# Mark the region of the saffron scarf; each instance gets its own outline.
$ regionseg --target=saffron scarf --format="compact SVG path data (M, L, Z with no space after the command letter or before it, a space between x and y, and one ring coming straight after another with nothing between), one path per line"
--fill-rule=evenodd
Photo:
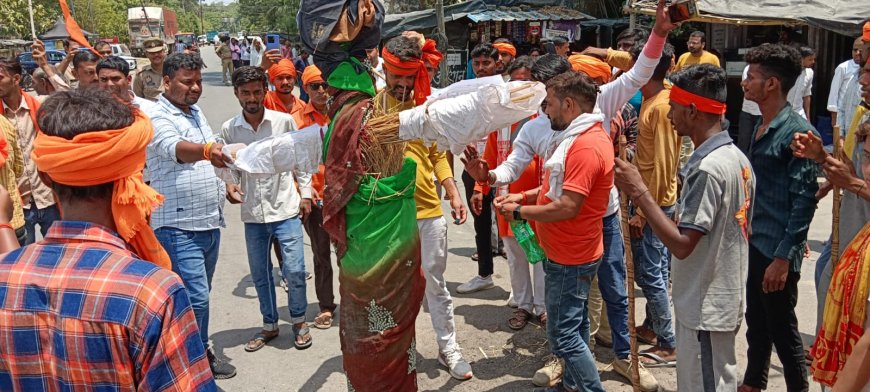
M391 53L384 47L382 51L382 56L384 60L384 68L394 74L401 76L408 76L415 75L416 77L413 91L415 103L419 105L423 104L431 93L431 88L427 71L423 59L415 59L407 61L403 61L397 56Z
M148 219L153 209L163 202L164 197L144 183L142 172L145 164L146 148L153 137L154 132L150 121L141 111L137 111L135 121L128 128L82 133L70 139L38 133L35 139L32 157L40 170L59 183L71 186L91 186L113 182L112 211L117 232L133 249L139 257L167 269L171 269L171 260L149 226Z
M822 324L811 352L813 359L810 372L815 380L826 386L833 386L848 357L852 352L854 346L864 333L866 305L870 291L870 222L868 222L848 246L835 268L826 299Z

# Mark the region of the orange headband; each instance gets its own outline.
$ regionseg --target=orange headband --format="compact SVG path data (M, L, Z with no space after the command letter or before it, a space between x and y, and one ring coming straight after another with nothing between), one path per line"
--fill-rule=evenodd
M681 105L688 106L694 104L699 111L707 113L720 115L725 114L727 108L726 104L709 98L703 97L680 88L676 85L672 85L670 95L670 101L674 102Z
M423 59L431 65L437 68L443 58L443 54L437 50L435 41L431 39L427 39L422 47Z
M401 76L407 76L416 75L414 87L414 100L417 105L424 103L431 92L431 88L428 75L428 72L422 59L416 59L409 61L403 61L397 56L391 53L384 47L382 50L382 57L384 61L384 68L394 74Z
M293 64L289 59L282 59L276 64L274 64L268 69L270 82L274 85L274 80L279 76L288 75L295 78L297 74L297 70Z
M322 79L322 74L318 67L314 65L308 65L304 70L301 77L303 85L304 86L308 85L312 83L320 82L324 82L323 77Z
M170 258L157 239L148 222L151 211L163 202L163 196L144 183L142 172L145 164L146 148L154 134L151 122L141 112L137 111L135 121L128 127L124 129L89 132L77 135L70 140L40 132L36 135L32 157L38 168L55 181L65 185L82 187L110 183L114 183L112 198L112 212L117 232L133 249L139 257L167 269L171 269Z
M510 54L511 56L515 57L517 52L515 47L511 44L509 43L494 43L496 44L491 45L499 51L497 52Z
M576 72L583 73L593 79L600 79L605 83L609 81L612 75L611 67L606 63L597 58L587 55L577 54L569 57L568 60L572 68Z

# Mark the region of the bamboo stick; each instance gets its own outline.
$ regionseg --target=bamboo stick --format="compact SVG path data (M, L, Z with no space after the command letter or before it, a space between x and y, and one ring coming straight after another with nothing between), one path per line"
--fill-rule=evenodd
M840 250L839 229L841 198L841 191L839 186L833 186L833 200L832 223L831 257L832 265L836 266L839 260ZM841 150L840 142L841 140L840 127L836 124L833 128L833 157L840 160Z
M626 286L628 298L628 326L630 337L630 367L629 371L634 392L640 392L640 383L638 349L635 315L634 267L631 243L628 210L628 196L625 192L620 192L621 223L624 246L624 255L626 267ZM619 135L619 158L626 161L626 150L627 140L625 135Z

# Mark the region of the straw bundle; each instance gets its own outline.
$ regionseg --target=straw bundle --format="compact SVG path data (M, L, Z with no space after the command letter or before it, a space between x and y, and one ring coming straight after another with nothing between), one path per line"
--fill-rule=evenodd
M360 149L363 163L370 174L376 177L388 177L396 174L401 170L404 160L404 152L407 144L398 139L398 130L399 124L398 113L394 113L372 118L366 121L360 140Z
M630 376L634 392L640 391L640 381L638 357L638 349L636 327L635 312L634 267L631 243L628 210L628 195L621 191L620 196L621 222L624 246L624 255L626 266L626 284L628 299L628 325L630 337ZM626 160L626 150L627 140L624 135L619 135L619 155L622 160Z

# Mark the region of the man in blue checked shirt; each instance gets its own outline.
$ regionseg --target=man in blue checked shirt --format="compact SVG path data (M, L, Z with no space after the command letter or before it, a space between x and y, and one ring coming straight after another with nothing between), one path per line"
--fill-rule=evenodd
M147 150L146 178L150 179L150 186L166 197L163 205L156 209L151 216L151 226L172 260L172 268L182 279L188 290L203 344L208 347L209 294L218 256L220 241L220 228L225 226L223 214L225 187L215 174L213 166L224 167L232 159L222 154L222 145L218 143L203 113L196 104L202 94L201 58L197 55L177 53L166 58L163 67L164 91L151 114L155 135ZM237 371L232 365L216 358L212 350L208 348L207 353L215 379L224 379L234 377Z

